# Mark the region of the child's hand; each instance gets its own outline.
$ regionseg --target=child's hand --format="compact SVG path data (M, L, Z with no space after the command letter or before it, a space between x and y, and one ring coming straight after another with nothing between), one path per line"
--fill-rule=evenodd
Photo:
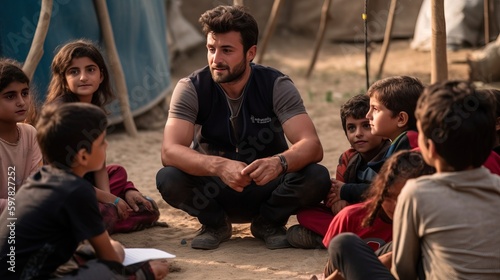
M331 205L331 210L334 215L336 215L341 210L349 204L344 200L339 200L335 202Z
M128 204L132 209L136 212L140 210L139 205L142 205L150 212L154 210L152 205L151 202L146 199L139 191L134 190L130 190L125 193L125 199Z
M130 213L132 210L128 204L127 203L127 202L122 199L119 199L118 203L116 204L118 215L121 221L122 220L127 219L129 215L129 211Z
M156 280L164 279L167 275L169 271L169 268L167 260L154 260L149 262L151 269L153 272Z
M332 207L333 204L341 200L340 195L340 189L344 183L333 178L331 178L331 188L329 192L325 201L326 206L328 207Z

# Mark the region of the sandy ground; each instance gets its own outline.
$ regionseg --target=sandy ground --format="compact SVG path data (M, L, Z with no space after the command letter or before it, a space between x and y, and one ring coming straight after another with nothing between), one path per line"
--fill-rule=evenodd
M327 258L326 250L310 250L294 249L268 250L262 241L252 238L248 224L233 225L233 235L230 241L224 243L216 250L205 251L191 249L190 244L199 227L197 220L181 211L173 208L163 201L156 188L155 181L156 172L161 168L160 153L163 129L140 131L138 138L131 138L123 130L115 129L108 137L109 144L107 163L120 163L127 169L130 179L145 195L149 195L157 201L161 211L160 220L169 223L169 228L158 227L128 234L116 234L111 237L120 241L127 247L151 247L164 250L177 256L171 263L171 272L166 279L309 279L312 274L321 273ZM324 158L322 163L334 174L338 157L348 146L339 120L339 106L350 96L365 92L364 55L363 45L325 42L323 46L314 71L309 80L304 77L313 51L314 39L282 34L278 34L270 41L263 64L275 67L287 74L293 79L300 91L307 109L316 127L324 148ZM430 83L430 53L421 53L409 49L409 40L393 41L385 66L383 77L395 75L411 75L421 78L424 83ZM181 77L206 64L204 46L199 47L191 52L175 59L172 64L172 86ZM468 66L464 63L466 54L472 50L462 50L455 52L448 52L449 72L449 79L466 79ZM371 77L378 67L380 45L373 45L371 61ZM291 216L288 225L296 224L296 217ZM184 239L188 244L180 243Z

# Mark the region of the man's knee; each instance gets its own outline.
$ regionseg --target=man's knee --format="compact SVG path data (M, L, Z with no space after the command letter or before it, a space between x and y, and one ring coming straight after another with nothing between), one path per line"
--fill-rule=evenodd
M311 164L302 169L303 176L305 177L306 181L305 183L308 185L312 185L319 186L323 188L329 188L331 184L329 172L327 168L322 165L318 164Z
M331 186L331 182L330 175L328 170L325 166L317 164L311 166L313 166L313 172L314 176L313 177L316 181L316 185L320 187L323 191L327 193L330 190Z
M301 197L307 198L308 196L311 203L316 203L320 201L325 198L329 191L331 186L330 176L327 168L321 165L317 164L310 164L304 168L301 172L303 176L303 180L301 192L302 192Z
M185 188L187 178L186 173L174 167L164 167L158 171L156 177L156 182L157 188L165 201L168 197L172 197L184 192L180 191Z
M168 183L173 182L174 182L182 175L179 173L183 172L178 169L173 167L163 167L157 172L156 179L156 184L159 191L161 192L171 184Z

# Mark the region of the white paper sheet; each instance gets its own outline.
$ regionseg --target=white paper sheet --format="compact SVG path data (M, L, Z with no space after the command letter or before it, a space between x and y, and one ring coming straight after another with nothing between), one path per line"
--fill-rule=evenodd
M154 259L175 258L176 256L172 254L168 253L164 251L152 248L125 248L125 258L123 262L124 266L140 262Z

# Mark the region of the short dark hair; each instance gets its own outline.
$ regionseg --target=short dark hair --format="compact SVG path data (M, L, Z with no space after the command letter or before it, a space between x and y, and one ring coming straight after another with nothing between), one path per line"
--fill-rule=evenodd
M348 117L352 117L356 119L361 119L366 118L366 114L368 113L370 104L369 103L369 96L365 94L360 94L352 97L343 104L340 109L340 114L343 130L347 135L346 125L346 121Z
M479 167L485 162L491 151L495 142L495 102L491 96L477 91L471 83L464 81L445 81L436 83L426 88L418 102L415 114L421 125L421 132L425 138L434 141L437 153L456 171L461 171L470 166Z
M30 104L25 121L27 123L32 124L36 120L38 112L37 111L37 101L34 92L33 87L30 86L30 79L27 75L22 69L22 64L16 60L9 58L0 58L0 91L4 90L7 86L13 82L25 83L29 88L29 92Z
M6 58L0 58L0 92L13 82L26 83L29 87L30 80L29 78L22 69L22 65L17 61L12 59Z
M92 104L80 102L75 103L51 104L44 106L36 126L37 132L37 138L44 160L48 163L63 169L68 169L72 167L75 156L81 148L91 153L92 142L96 140L107 128L107 119L103 110L97 106Z
M258 24L252 15L248 12L246 7L242 6L230 6L220 5L203 13L200 17L199 22L202 26L202 31L206 37L210 32L219 33L226 33L231 31L235 31L241 34L243 48L245 53L253 46L258 44Z
M379 80L372 84L366 93L370 97L374 97L388 109L392 112L393 117L402 112L406 112L409 118L407 125L409 130L417 130L416 125L416 121L414 113L417 102L424 88L422 83L418 78L407 76L394 76Z

